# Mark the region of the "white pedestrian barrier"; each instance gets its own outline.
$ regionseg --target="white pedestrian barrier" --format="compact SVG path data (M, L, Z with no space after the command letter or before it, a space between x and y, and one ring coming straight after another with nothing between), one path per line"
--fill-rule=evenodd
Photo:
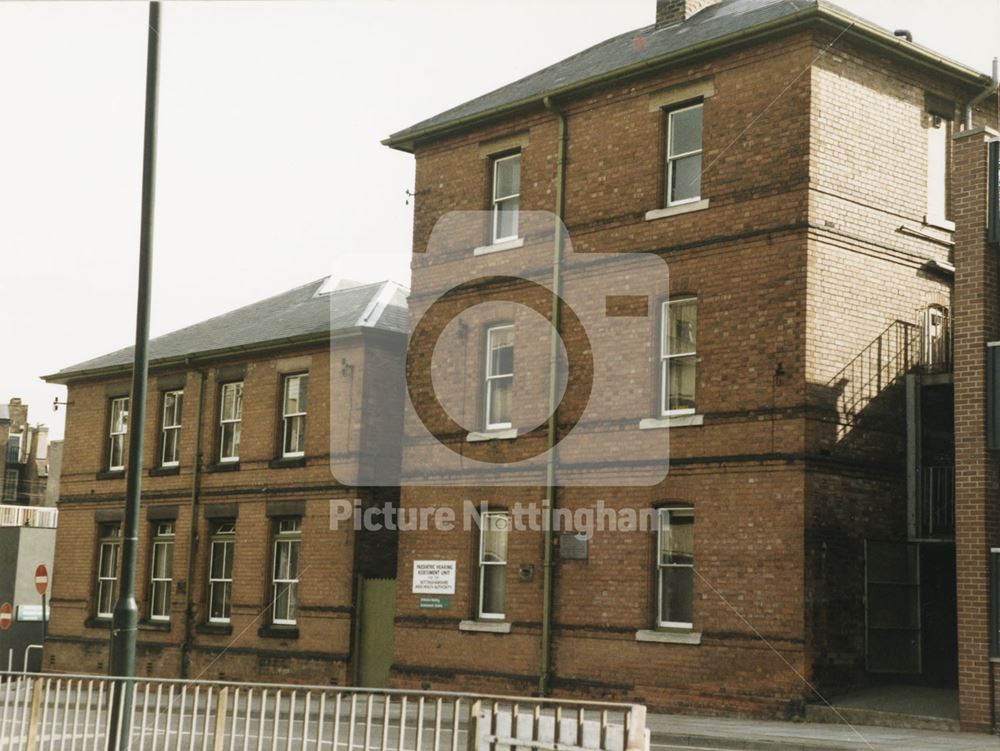
M398 690L137 678L130 681L99 676L0 672L0 751L120 751L121 719L115 722L112 707L131 687L132 697L127 750L138 751L392 751L649 751L644 709L642 705Z

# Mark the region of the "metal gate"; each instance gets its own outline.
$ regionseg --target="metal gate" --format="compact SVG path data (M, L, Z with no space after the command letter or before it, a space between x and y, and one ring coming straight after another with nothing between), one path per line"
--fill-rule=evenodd
M395 604L395 579L369 579L361 577L359 583L357 626L358 639L356 681L358 685L366 687L387 687L393 651L393 635Z
M649 751L644 708L640 705L505 697L437 692L377 691L331 687L153 679L126 680L84 675L53 675L0 672L0 751L134 751L179 750L196 751L489 751ZM129 737L125 746L117 744L122 728L111 718L112 699L131 688L133 696Z
M915 543L874 541L868 540L865 544L865 612L866 634L866 670L871 673L918 674L922 672L920 567L919 545Z

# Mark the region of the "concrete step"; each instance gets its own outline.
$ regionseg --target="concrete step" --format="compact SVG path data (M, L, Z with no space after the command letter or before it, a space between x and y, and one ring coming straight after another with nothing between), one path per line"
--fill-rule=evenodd
M816 723L847 724L859 726L872 726L892 728L952 732L958 732L960 728L958 720L940 716L898 713L852 707L817 705L808 705L805 714L805 721Z

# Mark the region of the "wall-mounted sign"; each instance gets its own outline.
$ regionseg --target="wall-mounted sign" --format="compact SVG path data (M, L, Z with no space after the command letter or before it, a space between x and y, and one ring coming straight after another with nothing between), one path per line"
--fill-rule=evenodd
M989 215L988 219L989 231L989 240L992 245L1000 246L1000 141L994 141L989 144Z
M446 609L450 608L450 597L432 596L420 596L419 598L418 605L420 609Z
M42 606L40 605L17 605L17 616L16 620L19 622L42 622ZM45 610L47 620L50 613L47 604Z
M412 593L417 594L440 595L450 595L455 594L456 560L414 560L413 565L413 578Z

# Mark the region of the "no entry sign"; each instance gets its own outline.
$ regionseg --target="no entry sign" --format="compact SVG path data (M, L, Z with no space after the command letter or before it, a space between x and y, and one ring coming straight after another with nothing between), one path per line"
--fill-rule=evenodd
M6 630L10 628L12 621L12 608L9 602L4 602L0 607L0 630Z
M49 580L47 568L44 564L40 564L36 569L35 574L35 588L39 595L44 595L47 591Z

